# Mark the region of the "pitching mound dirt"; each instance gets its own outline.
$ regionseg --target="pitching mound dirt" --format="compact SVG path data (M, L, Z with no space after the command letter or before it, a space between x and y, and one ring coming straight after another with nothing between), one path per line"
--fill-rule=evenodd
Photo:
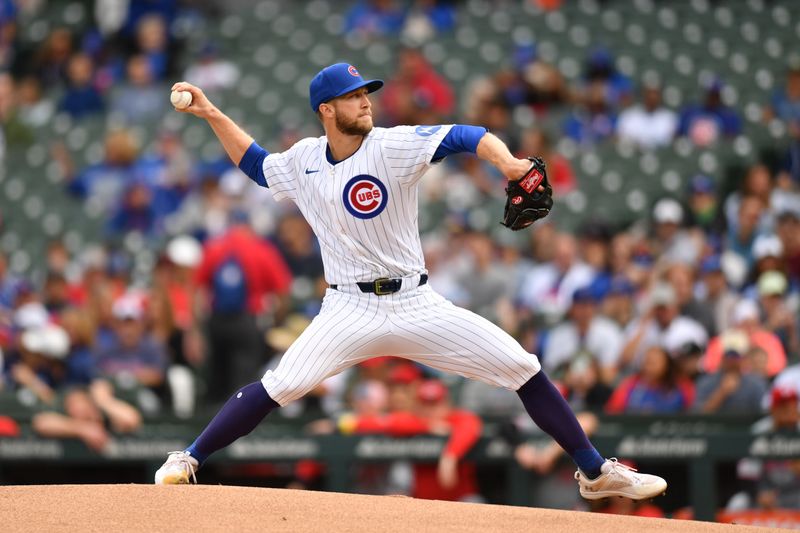
M759 531L776 531L758 528L673 520L648 519L529 508L417 500L404 497L372 496L224 486L73 485L0 487L0 521L3 531L16 532L30 531L133 532L155 531L232 532L260 531L297 533L304 532L407 532L468 533L544 531L549 533L696 532L749 533Z

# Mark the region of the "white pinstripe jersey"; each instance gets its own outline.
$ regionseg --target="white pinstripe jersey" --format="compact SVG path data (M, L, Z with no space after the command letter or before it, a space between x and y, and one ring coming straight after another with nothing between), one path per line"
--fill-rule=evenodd
M373 128L353 155L333 165L326 158L327 140L326 136L303 139L284 152L268 155L262 164L266 181L276 200L289 199L294 201L315 232L320 243L326 281L330 284L347 284L384 277L397 278L426 273L418 228L417 183L429 166L439 145L452 126L400 126L392 128Z

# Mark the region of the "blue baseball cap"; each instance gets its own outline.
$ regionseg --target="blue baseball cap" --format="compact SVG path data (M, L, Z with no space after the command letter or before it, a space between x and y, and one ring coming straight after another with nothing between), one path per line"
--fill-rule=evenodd
M370 94L384 86L383 80L364 80L355 66L345 63L336 63L321 70L311 81L309 90L310 104L313 112L317 112L320 104L365 86Z

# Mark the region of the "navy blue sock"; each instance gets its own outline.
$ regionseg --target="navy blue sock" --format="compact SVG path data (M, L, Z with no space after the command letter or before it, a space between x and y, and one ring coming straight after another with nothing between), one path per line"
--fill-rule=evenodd
M195 441L185 450L201 464L214 452L227 446L239 438L248 434L274 409L281 406L271 398L260 381L246 385L242 388L229 399Z
M600 468L604 460L591 443L578 422L573 412L563 397L543 372L539 372L526 382L517 392L524 405L526 410L536 424L553 438L571 457L581 471L590 478L595 478L601 474Z

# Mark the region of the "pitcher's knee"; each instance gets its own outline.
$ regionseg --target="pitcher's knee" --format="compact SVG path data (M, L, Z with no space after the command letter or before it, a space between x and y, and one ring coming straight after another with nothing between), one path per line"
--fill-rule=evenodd
M528 355L515 361L516 365L515 380L514 386L512 388L513 390L517 390L541 370L541 365L536 355L532 354L526 354Z
M270 397L282 407L301 397L314 388L315 384L311 383L307 383L303 380L294 380L279 375L272 371L267 371L261 381Z

